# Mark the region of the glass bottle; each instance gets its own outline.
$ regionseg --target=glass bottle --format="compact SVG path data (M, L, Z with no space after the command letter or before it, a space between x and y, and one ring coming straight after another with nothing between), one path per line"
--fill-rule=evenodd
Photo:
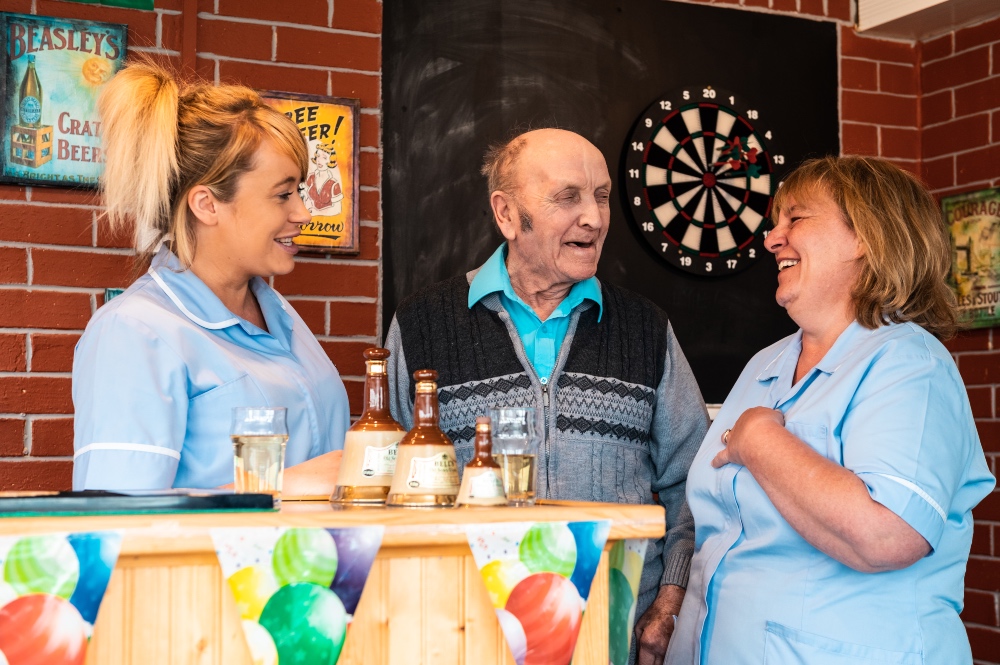
M438 399L436 381L439 374L433 370L416 370L413 375L415 381L414 426L399 443L396 469L386 502L390 506L419 507L453 507L459 488L457 464L453 443L439 427Z
M331 497L331 502L347 504L384 504L389 491L396 465L398 443L407 432L390 414L388 404L389 385L386 370L386 362L391 353L386 349L374 347L364 350L363 355L366 361L366 376L363 415L346 431L344 451L338 474L337 485Z
M500 475L500 467L492 458L491 419L487 416L479 416L476 421L474 446L475 450L473 459L465 466L460 489L456 504L460 506L503 506L507 503Z
M36 71L34 55L28 55L28 65L20 86L19 124L26 127L41 127L42 96L42 88Z

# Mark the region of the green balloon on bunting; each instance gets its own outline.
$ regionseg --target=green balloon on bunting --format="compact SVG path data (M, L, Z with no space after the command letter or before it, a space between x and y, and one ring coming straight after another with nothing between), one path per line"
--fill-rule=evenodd
M522 562L532 573L551 572L569 578L572 574L576 565L577 555L576 543L572 532L565 523L540 522L533 525L526 533L519 546L519 555Z
M281 586L297 583L307 582L326 587L330 586L335 576L338 564L338 553L334 539L327 530L320 528L292 528L283 533L275 545L272 560L275 578Z
M274 641L280 665L335 665L342 649L346 635L347 615L342 603L330 589L309 583L294 583L282 587L269 599L260 616L260 625L267 629Z
M627 665L630 648L630 640L632 633L632 608L635 602L629 582L625 575L618 569L612 568L609 572L609 652L611 665Z
M73 548L64 536L50 535L25 537L18 540L9 552L4 564L4 580L11 585L19 595L42 593L54 595L66 599L72 596L79 580L80 564Z

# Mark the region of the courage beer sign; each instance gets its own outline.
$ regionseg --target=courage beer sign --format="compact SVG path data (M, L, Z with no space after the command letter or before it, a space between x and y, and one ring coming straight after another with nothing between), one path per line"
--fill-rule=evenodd
M104 85L122 66L126 57L126 25L0 12L0 44L4 66L0 78L0 105L3 132L0 147L0 181L39 185L95 187L103 170L104 157L100 147L101 122L96 109L97 98Z
M946 226L951 237L952 257L950 280L958 301L961 322L967 327L976 328L1000 325L1000 189L995 188L961 195L943 198L942 205Z

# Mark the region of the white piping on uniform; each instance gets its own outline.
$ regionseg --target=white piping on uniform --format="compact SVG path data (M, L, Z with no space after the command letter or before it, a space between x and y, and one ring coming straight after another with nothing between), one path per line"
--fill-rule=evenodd
M924 500L938 513L942 520L947 521L947 515L941 506L928 494L924 490L914 483L906 479L884 473L868 472L872 475L883 477L893 481L909 489Z
M179 460L181 455L178 451L160 446L146 444L126 443L92 443L76 451L74 455L74 459L88 452L95 450L118 450L144 452L163 455Z
M173 291L169 288L156 271L151 268L149 272L152 277L160 287L178 308L193 322L202 327L210 329L222 329L239 323L239 319L235 317L217 323L207 322L193 314L183 303Z
M774 364L785 352L787 350L787 346L770 362L761 371L757 376L755 380L760 381L765 372L767 372Z

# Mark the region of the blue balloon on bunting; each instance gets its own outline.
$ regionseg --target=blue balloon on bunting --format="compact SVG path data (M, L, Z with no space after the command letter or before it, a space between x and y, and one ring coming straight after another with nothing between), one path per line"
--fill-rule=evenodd
M568 527L572 533L576 543L577 554L576 563L570 579L579 592L582 599L587 600L593 579L597 570L602 552L610 531L610 521L590 521L586 522L568 522Z
M84 620L92 624L96 621L98 611L120 551L121 541L121 534L113 532L71 533L66 537L78 557L80 567L79 580L69 601L77 609Z
M328 529L335 542L340 560L335 577L330 588L342 602L347 613L353 615L356 609L372 565L380 546L384 529L380 527L361 527Z

